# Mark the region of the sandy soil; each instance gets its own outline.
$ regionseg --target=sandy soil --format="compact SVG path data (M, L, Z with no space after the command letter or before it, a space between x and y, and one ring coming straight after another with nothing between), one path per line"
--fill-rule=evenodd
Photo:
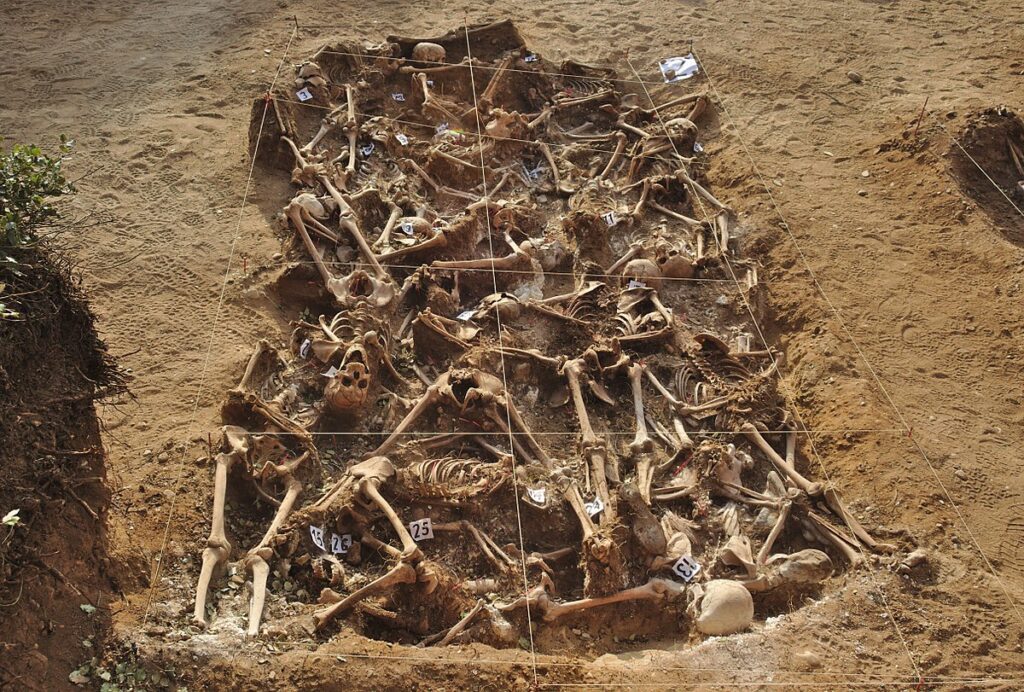
M78 140L76 210L109 219L77 240L77 253L105 340L135 375L136 406L102 412L114 498L109 518L113 557L123 565L124 598L108 604L119 635L136 641L183 679L260 687L270 674L299 688L345 678L349 688L515 686L531 682L611 684L770 684L841 688L866 682L912 687L920 674L931 684L969 686L968 678L1016 678L1017 687L1024 656L1024 507L1022 475L1021 342L1024 217L951 173L951 135L959 135L976 112L1003 104L1024 112L1024 34L1018 9L1001 2L684 2L502 2L474 8L451 2L382 4L309 2L31 3L12 0L4 5L1 135L46 144L63 132ZM193 463L218 423L217 406L258 336L281 323L275 307L253 295L247 275L279 249L265 197L280 194L257 179L245 206L249 106L274 76L297 14L301 29L287 56L294 62L330 39L440 33L461 22L467 11L471 22L510 16L533 47L549 57L612 65L626 76L625 54L650 79L657 58L684 53L691 38L718 91L718 114L708 143L717 189L757 232L748 253L764 252L769 309L778 318L765 335L789 354L784 375L811 436L823 469L867 525L910 537L930 554L928 574L900 575L880 563L847 576L837 595L745 635L672 650L589 657L585 651L542 657L535 670L528 655L456 648L419 665L381 644L338 639L313 651L272 652L254 643L229 654L197 639L174 646L179 633L151 627L152 614L188 595L193 585L175 580L197 556L208 525L211 469ZM905 136L929 97L917 142ZM154 581L166 536L163 576ZM207 667L194 669L186 649Z

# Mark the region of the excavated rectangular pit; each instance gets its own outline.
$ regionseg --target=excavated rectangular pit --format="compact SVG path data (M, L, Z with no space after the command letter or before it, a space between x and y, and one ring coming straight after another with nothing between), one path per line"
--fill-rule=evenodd
M423 39L392 37L373 48L340 42L325 46L252 110L251 145L265 176L291 177L293 198L280 200L286 263L267 287L295 318L286 350L262 341L222 411L227 432L217 462L214 527L203 560L194 619L214 632L249 611L248 632L329 638L340 627L401 644L469 643L560 651L586 640L590 650L619 651L629 639L681 640L744 631L753 620L790 609L877 546L829 488L806 477L792 417L777 389L776 353L757 337L761 315L757 258L742 256L744 229L728 206L714 196L709 161L698 145L700 123L714 117L699 78L662 86L571 61L555 64L529 49L508 21ZM207 582L230 563L256 593L207 594ZM226 530L222 521L224 496L232 498Z

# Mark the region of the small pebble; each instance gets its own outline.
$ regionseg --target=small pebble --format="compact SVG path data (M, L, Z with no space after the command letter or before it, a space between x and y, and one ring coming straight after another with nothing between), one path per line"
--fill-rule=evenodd
M861 174L861 177L867 178L871 175L869 171L867 170L863 170Z
M861 83L863 79L861 75L857 72L852 70L847 73L847 77L849 78L851 82L856 83Z
M862 189L860 190L858 190L857 194L862 197L867 196L867 191Z

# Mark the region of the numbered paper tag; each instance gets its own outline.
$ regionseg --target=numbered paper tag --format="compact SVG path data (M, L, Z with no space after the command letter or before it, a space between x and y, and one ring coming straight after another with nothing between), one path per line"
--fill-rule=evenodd
M331 533L331 552L334 554L346 554L349 550L352 544L352 538L351 534L337 535L339 534Z
M312 99L313 97L312 93L307 88L303 88L296 92L296 96L298 97L300 101L304 102Z
M691 581L699 572L701 568L699 564L689 556L682 556L674 564L672 568L672 572L687 582Z
M410 533L413 539L418 542L429 539L433 539L434 535L430 518L426 517L409 523L409 527Z
M321 374L325 377L332 378L338 373L338 369L334 366L331 366L328 370Z
M442 134L449 129L449 124L446 122L442 122L436 126L435 130L437 134Z
M627 289L642 288L646 288L646 286L643 282L636 280L630 280L627 285Z
M372 143L368 144L360 148L360 153L365 157L369 157L373 152L376 146Z
M475 314L475 310L467 310L462 312L457 315L456 319L462 321L468 321L472 319Z
M544 487L542 487L535 489L531 488L527 488L528 497L533 501L539 504L544 504L546 500L546 491Z
M404 133L399 133L394 136L398 142L403 145L407 145L409 142L408 138Z
M429 79L425 81L428 87L433 87L434 85L434 81Z
M309 529L311 537L315 545L322 550L326 550L324 540L324 529L310 524Z
M414 225L410 222L401 222L400 227L401 231L407 235L414 236Z
M598 497L591 502L585 504L584 507L588 514L591 518L595 517L603 511L604 507L602 500Z
M300 347L299 352L300 357L304 358L308 355L311 345L311 340L307 338L303 342Z
M391 95L394 101L399 102L405 102L405 94L400 92L396 92Z
M534 54L529 54L524 57L524 61L528 63L537 61L538 57Z
M704 148L699 142L695 141L693 147L693 151L696 153L700 153L704 151Z
M601 217L606 223L610 227L614 226L619 221L614 211L610 211L601 215Z

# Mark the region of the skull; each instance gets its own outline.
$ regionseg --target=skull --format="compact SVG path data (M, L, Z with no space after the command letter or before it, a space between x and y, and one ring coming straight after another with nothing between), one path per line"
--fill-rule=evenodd
M692 278L694 274L694 268L692 260L689 254L667 243L660 243L656 249L656 261L662 276L675 279L685 279Z
M429 63L441 63L445 61L446 55L446 51L441 45L430 42L419 42L413 47L411 55L413 61Z
M508 293L497 293L486 296L479 302L477 316L481 317L492 313L497 315L498 319L503 323L508 323L517 319L521 313L521 304L516 296Z
M665 123L665 127L672 142L680 151L692 151L694 141L696 141L698 131L696 125L685 117L680 117L669 120Z
M316 86L325 86L327 83L322 74L320 66L314 62L307 62L300 66L298 73L298 77L296 80L296 86L300 88L306 85L307 83Z
M662 276L657 264L650 260L646 259L634 259L627 263L623 271L622 279L627 284L631 281L637 281L656 290L660 290L662 283Z
M365 403L369 391L370 377L369 371L365 363L357 359L353 359L343 365L325 387L324 397L329 409L334 413L339 414L350 413L359 408ZM361 347L356 346L350 349L349 353L358 348L361 352ZM346 353L346 361L350 357Z
M698 614L696 624L699 631L709 635L724 635L733 634L747 629L753 620L754 610L752 596L745 586L734 580L716 579L706 583L702 594L698 594L695 603Z

